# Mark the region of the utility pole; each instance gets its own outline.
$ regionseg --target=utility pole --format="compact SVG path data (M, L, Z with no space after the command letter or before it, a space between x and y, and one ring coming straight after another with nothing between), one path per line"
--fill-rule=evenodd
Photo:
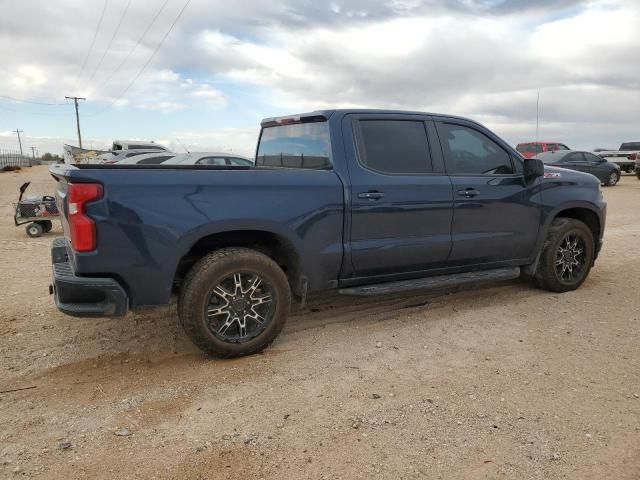
M540 92L539 90L537 94L536 111L536 153L538 148L537 143L539 139L539 124L540 110L539 105L540 107Z
M23 155L23 151L22 149L20 133L22 133L24 132L16 128L15 132L17 133L19 142L20 152L21 156Z
M35 153L36 147L32 146L31 145L32 155L32 160L30 160L30 165L31 167L34 163L35 165Z
M78 108L78 100L86 100L86 98L80 97L75 97L65 96L66 99L69 99L74 100L75 106L77 125L77 131L78 135L79 147L82 148L82 143L80 129L79 117Z

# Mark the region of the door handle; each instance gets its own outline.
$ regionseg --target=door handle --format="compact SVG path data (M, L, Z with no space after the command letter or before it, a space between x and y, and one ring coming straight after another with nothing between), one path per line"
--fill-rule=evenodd
M480 194L480 191L477 190L473 188L465 188L467 189L460 190L457 192L459 196L463 196L467 198L471 198L476 196Z
M362 192L358 194L358 198L362 199L377 200L382 198L386 195L382 192L376 191L370 191L366 192Z

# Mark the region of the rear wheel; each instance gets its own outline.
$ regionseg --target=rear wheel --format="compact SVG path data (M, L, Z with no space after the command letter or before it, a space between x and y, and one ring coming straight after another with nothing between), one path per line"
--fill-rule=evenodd
M27 225L26 230L27 235L30 237L35 238L40 237L43 233L43 226L38 223L34 222Z
M39 221L35 222L42 226L42 228L44 233L51 231L52 227L52 222L49 220L45 220L41 221Z
M620 178L620 173L618 172L612 172L605 183L605 185L610 186L615 186L618 182Z
M225 248L205 256L192 268L185 279L178 305L179 318L186 333L202 351L221 357L238 357L258 352L267 347L278 335L286 322L291 302L291 294L286 275L272 259L258 252L244 248Z
M569 218L556 218L552 224L545 242L536 274L536 282L539 287L555 292L564 292L574 290L581 286L587 277L594 260L594 238L588 227L582 222Z

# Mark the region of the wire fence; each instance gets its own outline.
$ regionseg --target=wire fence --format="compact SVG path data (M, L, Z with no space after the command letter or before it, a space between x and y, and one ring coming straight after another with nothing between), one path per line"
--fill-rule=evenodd
M21 155L19 151L16 151L0 149L0 172L4 167L13 166L21 167L28 166L33 166L33 159L25 155Z

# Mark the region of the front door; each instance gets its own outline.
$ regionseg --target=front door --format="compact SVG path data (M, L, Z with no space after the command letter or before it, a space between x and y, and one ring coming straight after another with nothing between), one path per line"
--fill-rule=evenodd
M445 172L441 152L428 142L428 130L435 136L435 126L428 116L412 115L348 115L342 123L351 183L351 232L350 243L353 277L370 277L423 271L444 266L451 250L451 226L453 207L451 183Z
M540 178L528 184L522 176L522 160L509 152L494 135L473 123L460 120L436 122L447 170L452 181L455 206L452 225L452 250L449 259L451 265L468 265L510 261L528 258L533 250L537 237L541 216L541 208L535 200L535 195L539 194Z

